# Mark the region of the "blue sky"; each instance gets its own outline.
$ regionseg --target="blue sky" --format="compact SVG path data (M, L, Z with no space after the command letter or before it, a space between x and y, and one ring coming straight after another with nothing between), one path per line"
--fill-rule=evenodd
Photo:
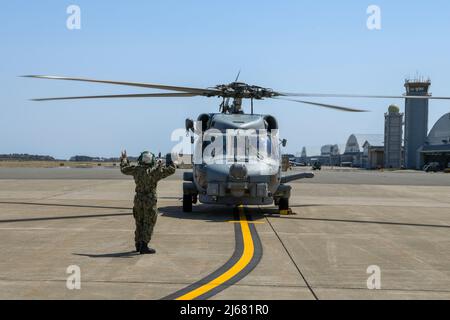
M199 113L217 111L219 100L212 98L81 101L35 103L26 99L38 97L73 95L139 93L148 91L136 88L17 78L24 74L46 74L205 87L232 81L240 68L242 81L289 92L356 93L365 94L403 94L403 79L419 73L432 79L432 92L436 95L450 95L449 77L450 73L450 3L446 1L298 1L131 1L30 1L2 1L0 16L0 84L1 90L0 113L0 153L30 153L49 154L63 159L75 154L114 156L124 147L133 155L144 149L166 152L175 144L169 140L173 129L183 127L185 117L195 118ZM329 143L343 144L351 133L382 133L384 114L389 104L395 102L403 109L403 101L358 99L314 99L320 101L371 109L369 114L355 114L331 111L294 103L275 101L256 102L256 111L276 115L281 125L281 135L289 140L288 151L297 153L304 146L318 146ZM372 3L381 7L382 28L379 32L366 29L366 9ZM67 30L66 25L66 9L71 3L81 7L81 30ZM430 127L440 116L449 111L450 102L434 102L430 103Z

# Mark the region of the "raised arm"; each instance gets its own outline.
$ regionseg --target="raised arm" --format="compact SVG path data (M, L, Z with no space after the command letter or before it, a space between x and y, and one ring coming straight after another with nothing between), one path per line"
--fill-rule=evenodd
M149 175L155 180L158 181L163 179L175 173L175 168L173 165L165 166L160 162L158 162L155 167L154 167L149 171Z
M137 166L131 165L127 157L126 150L122 151L122 152L120 160L121 160L120 167L121 172L126 175L134 175L136 167Z

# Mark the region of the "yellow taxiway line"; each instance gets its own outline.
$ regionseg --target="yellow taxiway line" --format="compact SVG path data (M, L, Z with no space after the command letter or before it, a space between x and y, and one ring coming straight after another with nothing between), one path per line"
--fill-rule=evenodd
M266 222L262 221L248 221L247 219L247 223L250 224L263 224ZM241 223L241 221L239 220L231 220L226 222L230 223Z
M254 253L254 245L248 222L244 212L244 208L240 205L239 210L240 222L243 239L243 243L244 247L242 255L238 261L229 269L225 272L208 283L200 287L177 298L176 300L192 300L206 293L223 284L231 279L242 271L251 261L253 257Z

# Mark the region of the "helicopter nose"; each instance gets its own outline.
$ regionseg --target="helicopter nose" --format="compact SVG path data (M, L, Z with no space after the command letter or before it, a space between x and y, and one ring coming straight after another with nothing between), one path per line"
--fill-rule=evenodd
M246 166L244 165L246 164L232 164L230 168L229 173L231 177L237 180L243 180L247 177L248 171Z

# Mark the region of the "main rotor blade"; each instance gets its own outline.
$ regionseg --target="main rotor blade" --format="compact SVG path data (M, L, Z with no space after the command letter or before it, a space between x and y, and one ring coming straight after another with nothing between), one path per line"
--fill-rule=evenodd
M312 105L322 107L334 109L342 111L351 112L368 112L368 110L358 109L347 107L340 106L328 104L320 103L313 102L300 100L284 98L274 97L274 99L295 102Z
M99 80L82 78L62 77L58 76L36 75L27 75L22 77L43 79L60 80L76 81L85 82L99 83L128 86L148 88L158 89L192 93L198 95L211 96L218 95L219 91L212 89L206 89L186 87L173 86L165 85L144 83L128 82L117 81L103 80Z
M66 97L46 98L30 99L33 101L45 101L66 100L89 99L93 99L114 98L144 98L167 97L191 97L198 96L197 94L189 93L155 93L151 94L131 94L113 95L109 95L87 96Z
M399 96L379 95L370 95L348 94L331 94L309 93L288 93L276 92L275 94L279 96L288 96L286 97L293 96L301 97L336 98L363 98L386 99L419 99L442 100L450 100L450 97L443 97L435 96L437 97L429 96L413 96L403 95Z

